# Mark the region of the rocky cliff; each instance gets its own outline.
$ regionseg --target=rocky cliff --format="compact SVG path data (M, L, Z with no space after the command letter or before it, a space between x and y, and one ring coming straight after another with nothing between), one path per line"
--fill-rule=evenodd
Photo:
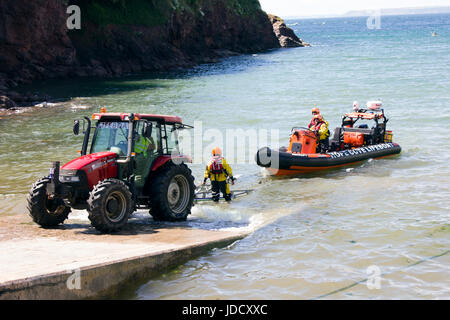
M251 53L281 47L267 14L262 11L258 0L44 0L22 0L8 1L0 0L0 96L5 94L20 104L32 103L33 97L25 97L11 91L15 86L41 79L89 76L108 77L143 71L164 70L176 67L188 67L199 63L206 62L235 53ZM81 30L69 30L66 23L69 16L66 9L71 5L77 5L81 10Z
M284 20L277 16L269 14L269 18L273 26L274 32L278 39L281 46L286 48L301 47L309 46L311 45L301 39L296 35L294 31L285 24Z

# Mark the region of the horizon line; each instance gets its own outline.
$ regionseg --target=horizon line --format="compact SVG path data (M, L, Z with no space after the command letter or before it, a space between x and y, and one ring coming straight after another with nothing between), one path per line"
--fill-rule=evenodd
M316 14L306 15L290 15L282 16L283 19L294 19L317 18L328 18L351 17L361 17L370 16L370 12L373 12L379 10L381 11L386 10L390 11L395 10L422 10L424 11L429 10L433 10L446 9L441 12L423 13L418 12L402 13L388 12L384 15L412 15L429 14L433 14L450 13L450 5L448 6L428 6L406 7L382 8L372 8L352 10L341 13Z

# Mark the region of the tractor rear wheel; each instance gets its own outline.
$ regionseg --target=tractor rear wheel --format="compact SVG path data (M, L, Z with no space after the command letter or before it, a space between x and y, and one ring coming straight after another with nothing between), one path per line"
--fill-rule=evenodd
M160 221L185 221L190 213L193 205L195 188L194 181L191 171L185 164L177 165L170 163L155 176L151 182L151 198L150 203L151 207L150 212L154 219Z
M50 182L49 177L44 177L36 182L32 187L27 198L29 213L35 223L45 227L57 226L65 221L71 211L71 208L65 205L63 199L57 198L50 199L47 193L47 186Z
M132 196L127 185L123 181L116 179L107 179L98 183L91 192L88 202L89 219L93 227L102 232L111 232L116 231L123 227L127 222L132 210Z

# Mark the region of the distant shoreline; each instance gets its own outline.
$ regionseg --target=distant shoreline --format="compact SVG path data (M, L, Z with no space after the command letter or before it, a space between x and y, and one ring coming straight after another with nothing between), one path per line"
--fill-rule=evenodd
M446 14L450 14L450 6L448 7L439 7L417 8L399 8L391 9L387 8L377 9L371 9L354 11L350 11L344 14L326 15L300 16L288 16L284 17L285 20L312 19L338 18L361 17L367 17L372 15L375 11L380 10L382 16L396 16L417 15Z

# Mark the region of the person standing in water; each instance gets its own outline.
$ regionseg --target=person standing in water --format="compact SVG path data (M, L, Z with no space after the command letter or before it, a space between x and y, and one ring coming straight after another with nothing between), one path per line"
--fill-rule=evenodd
M220 193L222 193L226 201L229 202L231 201L231 194L227 178L230 177L232 186L234 183L234 178L232 174L232 170L225 159L222 156L222 150L216 146L212 151L213 156L211 160L207 166L205 170L203 186L204 186L209 178L211 181L213 202L219 202L220 197Z

